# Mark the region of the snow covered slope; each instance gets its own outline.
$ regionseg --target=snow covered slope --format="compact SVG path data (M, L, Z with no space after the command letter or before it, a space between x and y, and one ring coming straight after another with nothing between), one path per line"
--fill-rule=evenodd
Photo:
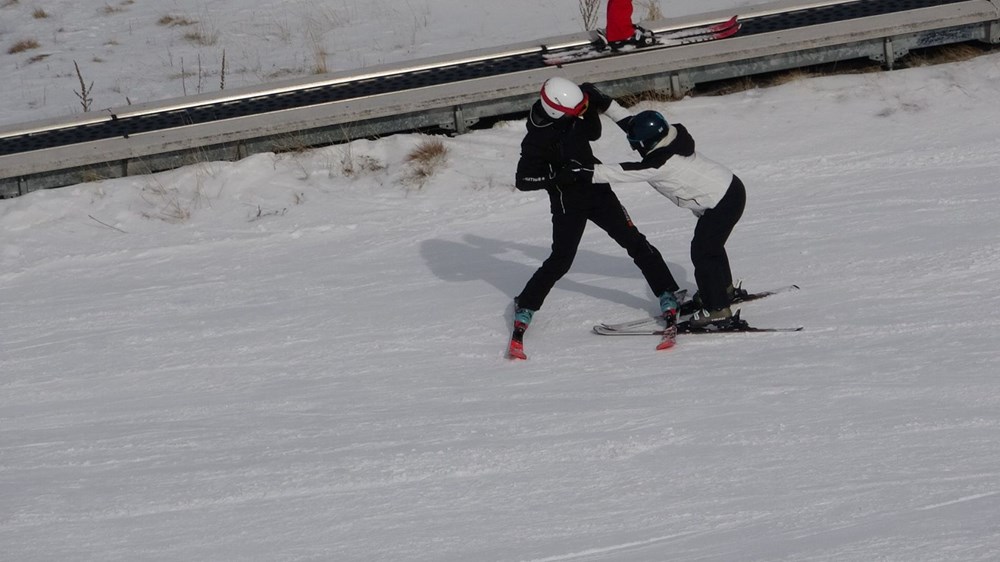
M202 560L637 561L988 561L1000 556L1000 407L998 319L1000 268L1000 141L1000 54L968 62L888 73L810 79L764 90L651 105L689 128L705 154L731 166L749 186L748 208L729 245L735 272L753 290L797 282L803 290L746 306L744 316L758 325L806 325L804 333L681 337L675 350L654 352L655 338L604 338L588 333L592 323L652 313L657 306L628 257L596 228L589 229L573 269L555 288L526 335L528 362L504 360L510 301L548 252L550 226L546 197L511 187L523 121L442 141L448 154L429 175L406 158L427 137L404 135L296 154L271 155L35 193L0 203L0 551L6 561ZM664 254L684 287L694 286L687 250L695 219L644 185L615 188L638 225ZM620 132L609 122L595 151L607 161L632 157Z

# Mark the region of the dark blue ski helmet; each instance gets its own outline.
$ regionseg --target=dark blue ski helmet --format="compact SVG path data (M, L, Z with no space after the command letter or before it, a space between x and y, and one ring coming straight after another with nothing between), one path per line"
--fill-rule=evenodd
M632 148L644 155L667 135L669 130L669 124L662 114L656 111L648 110L641 112L634 116L629 124L627 135L628 140Z

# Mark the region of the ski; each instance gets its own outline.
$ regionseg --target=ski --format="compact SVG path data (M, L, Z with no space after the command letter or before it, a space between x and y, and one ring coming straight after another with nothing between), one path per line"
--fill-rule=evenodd
M740 311L737 311L729 320L724 323L718 324L713 324L700 328L692 327L689 321L678 324L677 329L678 333L693 334L734 333L773 332L796 332L804 330L803 326L788 328L776 328L770 327L766 328L754 327L740 317Z
M683 29L676 31L668 32L655 35L655 38L660 38L670 40L682 39L706 35L711 35L723 33L735 33L739 28L741 24L738 20L738 16L734 15L727 20L717 23Z
M739 313L737 313L732 324L722 327L714 326L707 328L693 328L688 321L681 322L671 329L676 331L676 335L701 334L750 333L765 333L798 332L803 331L805 327L758 327L749 325L746 321L739 318ZM599 325L593 327L593 331L598 335L613 336L645 336L658 335L662 337L671 335L667 329L661 328L638 328L615 330L610 330L603 326Z
M792 284L774 289L742 295L737 295L730 307L737 308L743 304L768 297L776 294L795 291L800 288L796 285ZM647 325L655 324L661 320L661 317L648 317L617 323L601 323L600 326L606 331L626 330L643 327ZM697 308L693 300L688 299L680 304L679 315L681 318L688 317L695 313Z
M693 27L670 32L659 33L654 36L654 41L651 45L641 46L629 44L617 49L593 44L543 54L543 59L546 65L559 65L578 61L617 55L639 50L646 50L678 46L698 43L731 37L740 31L741 26L737 15L723 22Z
M800 332L804 330L804 326L792 327L765 327L747 326L734 329L718 330L694 330L689 327L685 321L677 325L678 335L701 334L740 333L767 333ZM598 325L593 327L594 333L605 336L645 336L658 335L662 337L665 333L665 329L642 329L620 330L607 330L603 327Z

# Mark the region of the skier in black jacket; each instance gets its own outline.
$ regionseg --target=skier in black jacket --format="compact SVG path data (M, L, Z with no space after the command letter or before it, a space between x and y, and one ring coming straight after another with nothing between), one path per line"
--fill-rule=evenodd
M527 133L522 142L515 183L517 189L524 191L545 189L549 195L552 215L553 237L551 253L515 299L514 332L511 340L510 357L524 359L522 337L532 318L556 282L570 269L588 220L604 230L625 250L639 268L653 292L659 299L662 312L676 315L678 304L674 294L679 288L660 253L634 225L609 184L582 180L569 169L580 166L591 168L598 162L589 143L600 138L602 130L600 113L608 108L612 99L585 82L582 87L564 78L556 77L546 81L542 88L540 98L532 107L527 122Z

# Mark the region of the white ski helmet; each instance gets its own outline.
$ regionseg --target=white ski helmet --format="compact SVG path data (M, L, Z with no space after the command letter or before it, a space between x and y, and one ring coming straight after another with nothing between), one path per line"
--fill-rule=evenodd
M578 117L582 115L587 108L588 102L588 96L574 83L566 78L554 77L545 81L541 90L541 100L543 108L551 118L556 119L566 116Z

